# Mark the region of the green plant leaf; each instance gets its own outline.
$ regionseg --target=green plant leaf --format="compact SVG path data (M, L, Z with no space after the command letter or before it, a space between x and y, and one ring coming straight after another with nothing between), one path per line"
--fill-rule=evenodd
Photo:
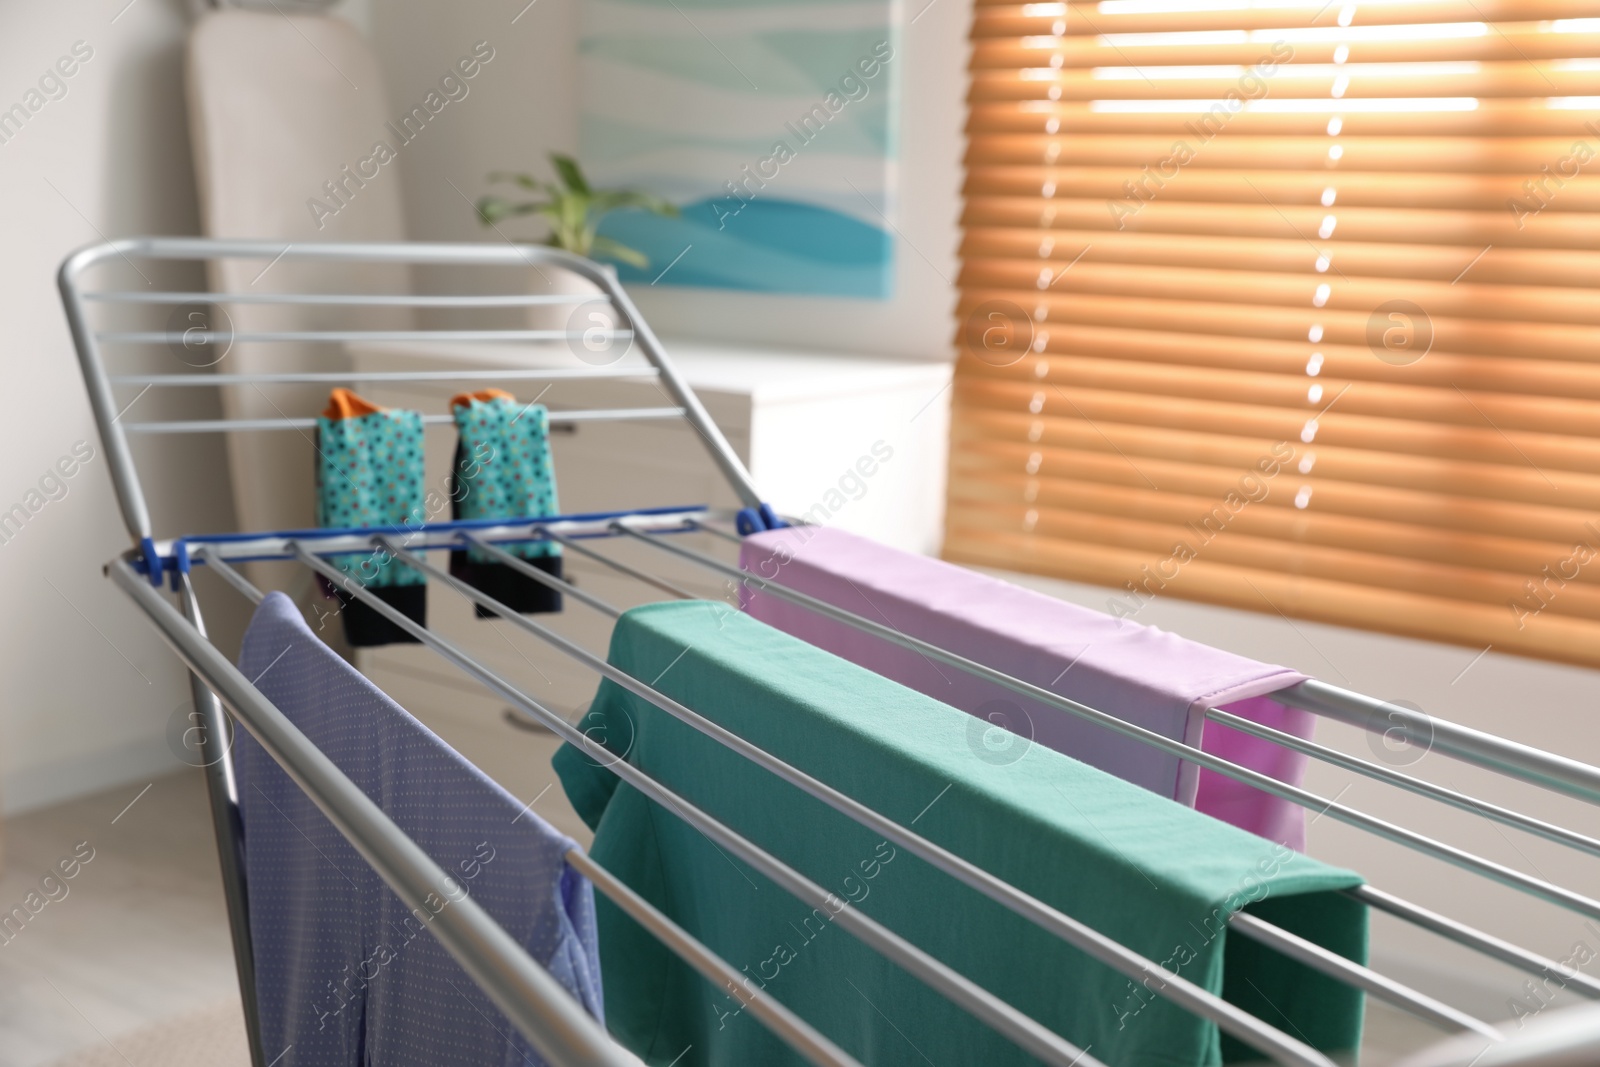
M485 226L490 226L509 215L511 206L508 202L500 198L486 195L478 200L476 206L478 217L481 224Z
M496 196L482 196L476 206L480 222L487 226L507 217L538 214L549 221L548 245L588 256L593 249L604 247L612 258L643 268L649 261L641 252L595 234L602 218L613 210L641 209L664 217L679 217L679 208L663 198L641 190L627 189L593 190L575 158L554 151L548 156L562 184L540 181L526 174L513 172L491 172L487 177L490 182L511 182L523 188L545 194L547 199L516 202Z
M585 233L586 199L580 195L563 192L537 208L537 212L549 220L552 231L547 241L550 245L587 256L589 244Z
M649 265L649 258L641 252L608 237L597 236L592 239L592 251L594 255L608 257L641 269L646 269Z
M588 195L591 190L576 160L569 156L556 153L549 153L551 162L567 189L578 194Z
M484 226L491 226L506 218L536 213L540 211L542 205L532 202L514 203L495 196L483 196L476 205L479 219Z
M677 206L660 197L640 190L618 189L599 191L593 194L593 209L599 216L614 210L633 209L641 209L664 217L678 217L680 212Z

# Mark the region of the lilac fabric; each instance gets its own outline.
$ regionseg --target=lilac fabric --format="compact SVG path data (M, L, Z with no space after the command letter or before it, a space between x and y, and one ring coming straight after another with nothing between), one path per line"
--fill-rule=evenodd
M740 566L749 574L781 584L1161 734L1297 785L1303 774L1306 757L1204 720L1206 708L1217 707L1306 739L1312 735L1313 716L1264 697L1307 677L1289 669L1259 663L1146 626L1081 607L939 560L902 552L831 527L797 527L759 533L743 539ZM1021 756L1017 739L980 724L989 722L1245 829L1303 851L1304 810L1079 718L745 585L741 586L741 606L757 619L978 717L968 741L981 758L1001 762Z

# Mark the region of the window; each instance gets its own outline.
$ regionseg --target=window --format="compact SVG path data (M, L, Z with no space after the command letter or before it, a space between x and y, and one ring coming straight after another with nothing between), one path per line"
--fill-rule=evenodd
M1013 5L980 3L975 10L948 555L961 561L1030 571L1108 586L1106 609L1133 618L1152 597L1169 596L1600 666L1600 111L1600 3L1575 0L1141 0Z

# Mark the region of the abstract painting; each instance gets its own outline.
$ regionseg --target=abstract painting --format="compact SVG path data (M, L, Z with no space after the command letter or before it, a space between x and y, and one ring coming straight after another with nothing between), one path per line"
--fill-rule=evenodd
M608 216L599 232L647 254L649 267L617 266L623 281L767 292L888 299L892 289L899 0L583 0L580 40L580 160L596 186L635 186L666 197L682 209L678 219L625 210Z

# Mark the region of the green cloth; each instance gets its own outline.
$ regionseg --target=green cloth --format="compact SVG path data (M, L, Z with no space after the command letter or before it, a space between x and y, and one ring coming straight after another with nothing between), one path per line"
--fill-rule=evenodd
M1318 1047L1337 1052L1359 1046L1362 995L1225 930L1226 917L1241 906L1352 959L1366 959L1366 908L1335 891L1362 879L1210 818L1036 744L1006 766L994 764L970 716L714 602L648 604L625 613L614 628L608 660L726 728L1033 895ZM619 755L889 927L1114 1067L1189 1067L1257 1057L1191 1016L615 685L605 681L580 728L594 745ZM597 764L611 755L564 746L553 761L569 797L596 834L591 855L738 969L867 1064L999 1067L1036 1061L833 924L828 908L812 910ZM598 903L608 1027L649 1064L740 1066L801 1063L725 990L713 988L609 903Z

